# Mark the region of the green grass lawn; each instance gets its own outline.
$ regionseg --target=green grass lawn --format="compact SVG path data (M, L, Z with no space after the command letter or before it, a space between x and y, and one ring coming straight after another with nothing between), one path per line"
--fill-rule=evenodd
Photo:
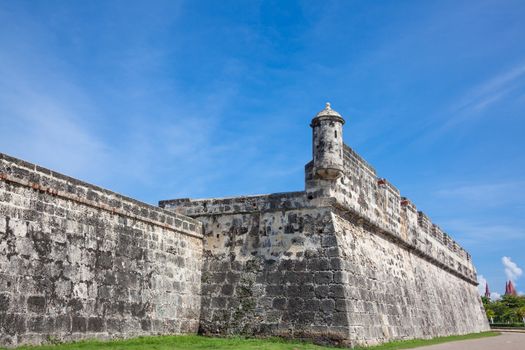
M315 345L307 342L290 341L277 338L267 339L232 338L216 338L197 336L156 336L154 337L143 337L126 340L108 341L109 342L97 341L85 341L74 343L33 347L21 347L16 349L47 350L71 350L75 349L90 350L94 349L101 350L144 350L148 349L167 350L238 350L333 350L336 348ZM461 336L453 336L436 338L429 340L419 340L397 341L377 346L365 349L382 350L408 349L420 346L436 344L450 341L471 339L494 336L500 334L496 332L485 332L483 333L472 334Z

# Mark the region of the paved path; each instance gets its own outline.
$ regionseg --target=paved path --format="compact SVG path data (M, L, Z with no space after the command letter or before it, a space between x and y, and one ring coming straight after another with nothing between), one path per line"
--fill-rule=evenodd
M476 339L451 342L423 347L417 348L423 350L525 350L525 333L515 333L505 332L498 336Z

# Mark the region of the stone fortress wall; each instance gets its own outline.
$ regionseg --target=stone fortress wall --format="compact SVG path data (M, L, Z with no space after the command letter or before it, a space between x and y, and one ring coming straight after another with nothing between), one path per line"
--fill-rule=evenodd
M331 197L336 199L338 208L365 219L372 226L403 246L462 279L477 284L476 272L470 254L465 250L437 225L432 223L428 216L422 212L417 210L416 206L407 198L400 195L400 191L384 178L378 177L375 169L348 146L344 144L344 174L333 184L326 184L327 180L315 179L312 173L313 165L311 161L306 167L306 183L307 191L310 197Z
M313 205L307 200L304 192L260 196L204 200L186 200L164 201L160 205L196 218L204 223L204 254L200 332L207 334L234 335L273 335L325 339L332 342L341 342L347 339L348 325L346 306L344 302L343 265L334 231L332 214L329 206L324 207Z
M422 213L392 185L387 180L377 177L376 171L342 141L343 118L328 106L313 119L313 161L305 166L306 191L259 196L194 200L185 199L161 201L160 206L195 218L204 223L204 255L202 295L201 331L210 334L260 334L321 339L345 345L370 345L392 340L440 336L485 331L489 328L477 290L476 273L470 255Z
M0 153L0 346L12 346L50 341L121 337L162 333L197 333L200 310L200 289L202 254L202 224L195 220L160 209L8 156Z
M343 142L343 118L328 106L313 118L313 160L305 166L305 191L266 195L202 200L179 199L162 201L154 207L0 153L0 345L10 346L59 340L125 337L137 335L195 333L228 335L237 334L309 338L348 346L376 344L396 339L422 338L484 331L489 328L477 290L476 273L470 255L422 213L392 185Z

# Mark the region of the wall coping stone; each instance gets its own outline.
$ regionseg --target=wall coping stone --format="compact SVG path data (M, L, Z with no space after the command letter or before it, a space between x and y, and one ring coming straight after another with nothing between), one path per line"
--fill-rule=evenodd
M251 213L259 211L264 212L303 209L327 209L331 210L336 214L344 218L349 218L368 227L370 231L391 241L403 248L459 278L469 283L477 286L478 282L444 264L419 248L411 243L403 239L394 233L350 207L339 203L334 197L322 198L317 198L315 203L309 201L306 196L306 192L286 192L263 195L220 198L202 199L191 199L187 198L170 200L164 200L159 202L160 206L169 209L170 207L183 209L185 214L193 217L202 216L230 215ZM295 206L285 205L281 206L273 205L265 205L272 201L275 205L282 199L286 200L293 199L305 199L302 201L297 201ZM289 201L281 201L283 203L290 203Z
M149 224L197 238L202 239L203 235L201 222L192 218L145 203L62 174L26 161L12 157L0 152L0 162L6 165L4 169L0 168L0 181L28 188L67 200L72 201L114 214L140 221ZM78 194L72 187L76 186L88 189L85 193ZM128 204L135 207L133 211L127 209L121 204ZM55 180L66 186L53 185L53 181L48 180ZM92 195L93 199L89 198L89 191L96 192ZM16 167L8 167L9 163ZM51 185L44 184L51 183Z

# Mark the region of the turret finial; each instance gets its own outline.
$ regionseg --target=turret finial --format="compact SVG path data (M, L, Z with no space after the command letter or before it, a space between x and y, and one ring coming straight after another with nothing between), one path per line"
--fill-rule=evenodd
M344 121L340 114L336 111L331 108L331 104L330 102L326 102L325 104L325 108L317 114L314 118L325 117L338 117L344 124Z

